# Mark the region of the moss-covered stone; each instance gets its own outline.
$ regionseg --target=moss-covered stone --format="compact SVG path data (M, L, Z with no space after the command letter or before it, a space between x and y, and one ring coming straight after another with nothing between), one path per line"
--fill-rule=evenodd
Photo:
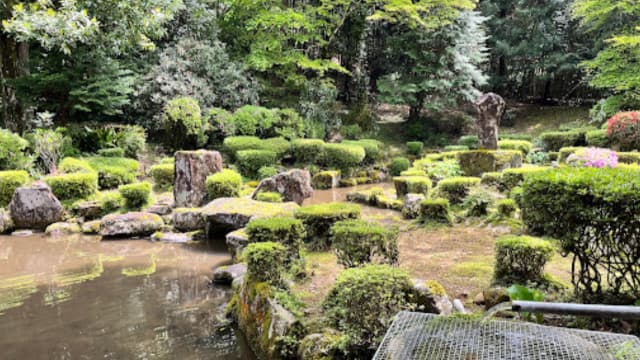
M99 220L94 220L92 221L84 222L81 227L82 233L85 234L89 235L98 234L100 231L100 227L101 221Z
M335 170L331 170L327 171L322 171L314 175L312 179L312 184L313 188L321 190L330 189L338 187L340 180L340 172Z
M45 234L49 236L61 236L81 233L82 231L80 227L77 223L63 222L58 222L60 223L55 223L48 226L45 231Z
M133 212L125 214L114 214L105 216L101 221L100 234L104 237L123 237L148 236L162 229L164 225L162 218L158 215L149 213L137 212Z
M518 150L500 150L496 151L482 150L476 150L474 151L463 151L457 153L456 158L464 174L468 176L480 176L484 173L489 172L497 172L509 168L516 168L522 166L523 156L522 152Z
M281 203L271 203L258 201L246 198L218 198L202 208L202 213L205 218L207 227L207 233L210 238L218 230L236 230L244 227L251 219L280 216L291 216L299 206L293 202Z
M432 182L429 177L423 176L403 176L401 177L395 177L393 179L397 197L401 198L410 193L412 193L428 195L430 190L432 186Z

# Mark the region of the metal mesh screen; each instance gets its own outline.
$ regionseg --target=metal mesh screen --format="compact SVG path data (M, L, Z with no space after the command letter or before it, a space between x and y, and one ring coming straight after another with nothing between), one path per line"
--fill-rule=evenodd
M387 333L373 360L409 360L413 359L428 360L550 360L610 360L640 360L640 340L634 336L543 326L530 323L496 320L485 321L463 317L442 317L432 314L400 312Z

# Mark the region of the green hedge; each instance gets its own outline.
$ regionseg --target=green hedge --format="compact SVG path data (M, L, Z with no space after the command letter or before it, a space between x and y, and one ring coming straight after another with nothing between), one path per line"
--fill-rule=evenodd
M500 182L500 191L510 191L514 188L522 184L526 176L535 173L548 170L548 167L522 167L524 168L509 169L505 170L502 174Z
M627 164L636 164L640 163L640 152L617 152L618 160L620 163Z
M502 217L509 218L513 216L517 209L517 207L516 203L514 199L508 199L510 198L506 199L502 199L497 201L496 204L498 215Z
M102 157L119 157L121 158L125 156L125 152L124 149L120 148L107 148L105 149L99 149L98 151L98 155Z
M264 180L264 179L272 177L278 174L278 172L279 172L277 168L273 166L262 166L258 171L257 175L259 180Z
M609 137L607 135L607 130L593 130L587 132L585 136L586 145L594 147L604 148L608 148L611 144Z
M521 166L523 161L523 155L521 151L515 150L501 150L497 151L483 150L477 150L473 151L464 151L456 153L456 158L464 174L468 176L480 176L486 172L492 172L501 171L508 168L516 168Z
M408 170L410 167L411 163L409 159L402 157L397 157L393 159L392 160L389 171L392 176L398 176L404 171Z
M350 268L340 273L334 285L324 300L323 307L330 325L341 331L345 338L346 350L354 358L361 359L372 358L373 353L382 340L392 321L399 311L412 309L414 305L411 299L413 292L413 285L408 274L403 270L386 265L368 265L360 268Z
M77 199L85 199L95 194L98 189L98 178L96 173L92 172L88 172L84 173L77 173L65 174L54 176L49 176L43 179L50 187L55 196L61 201Z
M553 257L554 249L550 242L543 239L527 236L504 236L497 240L495 246L495 267L494 274L495 280L501 283L509 284L513 283L526 284L530 282L538 283L543 280L544 270L545 265Z
M482 179L475 177L454 177L441 180L435 190L439 197L445 198L452 204L461 204L472 188L479 185Z
M150 183L146 182L142 182L133 184L123 185L118 188L118 191L124 200L124 205L127 209L132 210L140 210L149 203L151 194L152 187Z
M350 173L352 169L362 164L366 154L365 150L362 146L346 144L336 144L331 143L323 145L322 156L322 163L330 167L341 170L345 173Z
M306 230L306 242L310 243L312 247L318 250L322 249L326 249L330 247L330 230L332 225L340 220L357 219L361 217L361 209L359 205L334 202L323 204L306 206L296 209L295 214L295 218L302 220Z
M586 143L585 138L586 132L580 131L557 131L553 132L548 132L540 134L540 140L543 144L545 151L550 152L556 152L565 147L582 146Z
M237 152L247 150L261 150L263 146L262 140L257 137L253 136L236 136L225 138L223 144L223 149L227 155L234 159Z
M242 176L233 170L223 169L222 171L207 177L206 182L207 195L209 200L225 197L239 197L242 186Z
M412 193L428 195L432 187L432 182L429 177L423 176L404 176L402 177L394 177L393 180L396 192L397 198L402 198L408 194Z
M426 223L447 224L451 224L452 221L449 209L450 205L448 200L439 198L437 199L426 199L421 202L420 207L421 216L421 220Z
M502 180L502 172L489 172L482 174L481 180L481 184L487 186L493 187L495 188L499 188Z
M424 143L420 141L411 141L406 143L407 151L408 154L417 156L421 155L422 152L424 148Z
M150 168L149 173L153 180L154 184L154 188L159 191L164 191L170 189L174 184L174 167L173 163L169 164L162 164L154 165Z
M236 157L237 157L236 162L242 174L250 178L257 178L259 169L263 167L276 165L277 159L277 155L275 152L266 150L244 150L237 152Z
M517 150L522 152L525 157L532 151L533 145L531 142L522 140L500 140L498 143L499 149L506 150Z
M557 161L561 163L566 163L567 160L570 155L574 154L580 150L586 149L583 147L564 147L559 150L558 160Z
M301 164L312 164L316 163L318 158L321 156L325 143L323 140L317 139L297 139L292 141L292 150L293 156L296 161Z
M281 194L277 192L259 192L256 196L256 200L259 201L274 203L281 203L283 202L283 198Z
M96 196L97 200L100 205L101 209L101 214L106 215L117 211L121 209L124 205L124 200L119 192L112 191L114 192L101 192Z
M287 249L282 244L274 242L259 242L248 244L242 255L247 264L247 275L253 282L266 282L273 285L280 285L285 269L285 265L287 257Z
M250 242L271 242L280 243L286 247L288 252L289 260L300 259L300 248L306 235L306 230L301 220L290 217L275 217L273 218L264 218L252 220L247 224L245 232L247 233Z
M365 153L365 157L363 161L368 164L372 164L381 159L383 154L382 151L382 143L377 140L371 139L361 139L359 140L348 140L342 141L342 144L360 146L364 149Z
M423 170L413 168L409 168L409 169L400 173L400 176L427 176L427 173Z
M585 301L609 301L613 298L623 301L640 298L640 263L627 260L635 257L640 246L640 198L640 168L633 166L620 166L615 168L579 168L567 167L529 175L523 184L520 205L524 224L534 233L546 235L560 240L563 252L572 253L576 261L573 283L580 298ZM605 274L602 268L611 268Z
M98 173L98 180L100 189L110 189L118 187L118 186L131 183L135 181L139 170L139 164L136 160L125 158L101 157L92 157L86 159L91 168Z
M17 170L13 171L0 171L0 208L5 207L11 202L14 193L16 189L26 184L29 180L29 175L26 171L22 170Z
M58 166L58 170L64 173L90 172L93 172L94 170L86 160L71 157L67 157L60 162Z
M378 224L368 222L361 220L346 220L335 223L331 228L331 240L336 252L338 263L346 267L354 267L377 261L381 263L395 264L398 262L399 252L397 243L398 233L397 229Z
M256 150L265 150L272 151L276 154L278 159L281 159L285 157L290 154L291 150L291 143L284 138L280 137L276 137L274 138L270 138L262 140L260 148Z

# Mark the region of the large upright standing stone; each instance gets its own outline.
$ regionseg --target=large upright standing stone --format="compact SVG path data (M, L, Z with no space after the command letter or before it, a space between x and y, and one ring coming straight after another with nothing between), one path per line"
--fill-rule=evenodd
M506 102L502 97L494 93L487 93L480 97L475 103L478 113L478 119L477 123L479 142L480 148L484 149L495 150L498 148L498 127L503 114L506 108Z
M175 155L174 192L175 207L199 207L205 204L206 197L206 178L212 174L216 173L222 170L222 157L220 153L216 151L210 151L201 150L197 151L178 151Z
M270 178L265 179L261 181L253 193L251 198L256 199L259 192L276 192L281 194L285 202L293 201L300 205L301 205L305 199L311 197L313 193L313 189L311 185L311 177L308 170L294 169L287 172L278 174Z
M49 225L63 220L64 212L62 205L52 192L49 186L42 182L37 182L32 185L18 188L14 193L9 207L11 216L16 228L23 228L43 230Z

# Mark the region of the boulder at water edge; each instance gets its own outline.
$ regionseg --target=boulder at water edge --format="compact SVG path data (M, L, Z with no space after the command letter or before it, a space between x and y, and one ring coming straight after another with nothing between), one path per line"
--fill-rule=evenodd
M253 193L251 198L255 199L258 193L263 192L276 192L282 195L283 201L288 202L292 201L300 205L302 204L305 199L311 197L313 193L313 189L311 186L311 177L309 171L305 170L295 169L287 172L278 174L270 178L262 180Z
M205 219L200 208L178 208L173 211L172 217L172 223L175 229L186 232L190 231L205 230Z
M155 214L139 212L133 212L125 214L114 214L106 216L102 219L100 226L100 234L104 237L124 237L149 236L158 231L162 230L164 223L162 219L159 215Z
M77 223L63 222L58 222L60 223L55 223L48 226L45 231L45 234L49 236L62 236L81 233L82 231L81 227Z
M231 285L235 281L245 276L247 270L247 266L241 263L228 266L223 266L219 267L214 270L213 275L212 282L215 284L227 285Z
M236 230L245 227L250 220L256 218L260 218L282 216L292 216L294 211L298 208L297 204L292 202L284 203L270 203L257 201L246 198L218 198L202 208L202 213L205 219L208 238L212 238L216 231L226 232Z
M14 192L12 200L9 206L12 219L16 228L25 228L43 230L49 225L63 220L64 215L64 211L60 202L45 183L41 182L36 182L30 186L20 187Z
M210 151L201 150L197 151L178 151L175 155L174 186L175 207L198 207L204 204L206 197L206 178L209 176L222 170L222 157L218 151Z
M236 260L238 256L248 244L249 242L248 234L246 233L244 228L228 233L225 237L226 243L233 260Z

